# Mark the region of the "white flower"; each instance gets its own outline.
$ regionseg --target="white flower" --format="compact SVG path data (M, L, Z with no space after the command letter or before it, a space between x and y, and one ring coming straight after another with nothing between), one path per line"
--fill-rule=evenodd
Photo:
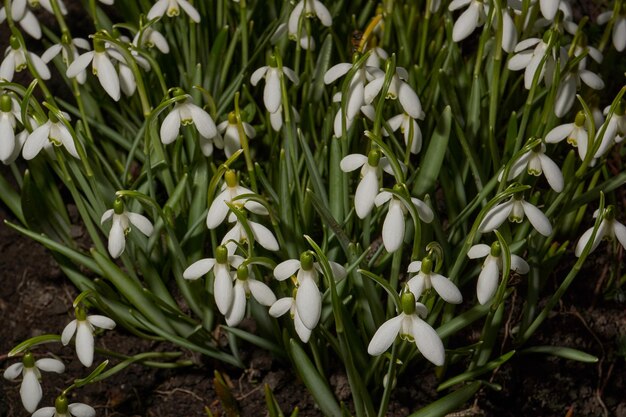
M404 240L405 230L405 215L408 210L403 200L401 200L388 191L383 191L376 196L375 200L375 204L378 208L383 204L389 202L388 211L383 224L382 235L383 243L387 252L391 253L399 249ZM434 214L428 205L416 198L410 198L417 211L419 218L426 223L430 223L434 218Z
M521 223L524 219L526 215L532 226L541 234L548 237L552 232L552 227L547 217L535 206L525 201L522 195L516 195L504 203L499 204L489 210L486 214L478 229L480 233L487 233L496 229L508 218L510 222Z
M389 56L387 52L382 48L378 46L370 48L371 52L365 63L365 67L381 68L381 67L388 58Z
M453 11L467 6L467 8L459 17L454 24L453 31L453 42L459 42L468 37L476 28L484 23L486 17L487 5L481 0L453 0L448 7L449 11Z
M410 152L413 154L418 154L422 147L422 134L419 126L414 118L407 114L403 113L392 117L387 122L394 133L399 127L404 137L405 145L410 146ZM385 128L382 133L386 136L389 134ZM423 111L419 118L422 121L424 117Z
M220 243L227 246L229 255L232 255L235 251L237 247L236 242L243 242L248 240L248 237L244 227L237 218L234 213L231 213L229 217L229 222L235 222L235 225L224 236ZM253 234L254 240L264 248L270 251L279 251L279 245L276 239L270 230L261 224L255 222L248 219L247 222Z
M34 13L29 10L25 8L21 11L21 14L16 19L16 14L20 13L20 10L16 13L16 9L15 5L12 5L12 9L13 21L19 24L25 32L35 39L40 39L42 35L41 27ZM0 23L3 23L6 19L6 10L3 6L0 10Z
M218 131L223 135L224 149L226 157L229 158L237 151L241 148L241 140L235 113L231 112L228 116L228 120L221 123L217 126ZM247 138L254 138L256 135L254 128L249 124L242 121L243 131Z
M198 11L186 0L158 0L151 8L147 15L147 20L152 20L156 18L160 18L166 15L169 17L174 17L180 15L180 9L181 7L194 22L199 23L201 19Z
M49 115L49 120L42 125L34 129L29 135L24 144L22 155L24 159L29 160L37 156L42 149L50 147L51 145L58 146L63 146L74 158L79 158L74 139L65 124L50 112ZM61 113L64 118L69 119L69 114Z
M84 50L90 50L90 45L87 40L80 38L74 38L69 44L61 43L54 44L43 53L41 57L44 62L48 63L61 52L61 54L63 63L67 66L69 66L71 61L76 60L80 55L77 48L80 48ZM86 70L84 69L75 76L79 84L83 84L86 80L87 76Z
M622 141L626 135L626 113L624 109L624 105L621 100L610 119L604 121L604 123L598 128L595 141L600 141L600 145L593 158L600 158L608 151L611 146ZM603 114L607 115L610 110L610 106L607 106L604 110Z
M569 123L557 126L548 133L545 138L545 143L557 143L567 138L567 142L573 146L578 148L578 153L581 160L584 160L587 152L588 144L588 124L584 112L580 111L577 115L574 123Z
M94 417L96 414L95 409L88 405L83 403L76 403L68 404L67 398L62 393L55 401L55 407L44 407L33 413L31 417L71 417L69 416L78 417Z
M477 283L477 297L480 304L487 304L497 291L499 275L503 265L503 255L499 242L494 242L491 247L485 244L478 244L471 247L467 254L470 259L474 259L486 257L484 262ZM526 274L529 270L529 265L519 256L511 254L510 264L511 270L521 274Z
M604 83L600 77L591 71L586 69L587 58L585 56L572 71L568 72L561 80L555 100L555 105L554 109L556 117L563 117L571 108L575 100L576 92L580 86L581 80L592 89L599 90L604 88ZM587 47L588 53L596 62L601 63L603 57L601 52L595 48L591 47ZM574 57L580 56L584 52L584 48L577 46L574 51Z
M155 47L161 52L165 54L169 53L169 46L167 41L165 37L159 32L151 27L147 27L142 31L138 31L133 39L132 44L137 48L141 47L145 47L151 49Z
M269 114L270 119L270 123L274 131L278 132L282 128L283 122L283 118L282 116L283 112L283 108L282 103L276 112ZM292 106L291 108L292 112L292 116L295 122L298 123L300 122L300 116L297 110Z
M110 97L117 101L120 99L120 81L117 73L105 46L102 41L96 40L94 43L94 51L89 51L77 57L69 66L66 72L67 77L71 78L78 77L87 67L91 62L93 74L97 76L101 85Z
M414 261L409 264L407 272L412 273L418 273L408 280L407 285L412 294L418 299L424 291L433 288L446 302L459 305L462 301L462 295L456 285L446 277L432 271L433 263L431 257L427 257L420 261Z
M6 50L4 59L0 65L0 79L4 79L10 83L13 79L15 72L20 72L28 67L28 61L29 59L34 69L43 80L48 80L52 76L45 62L40 57L33 53L26 51L15 37L11 36L9 41L10 45Z
M90 367L93 361L94 349L94 340L93 335L95 327L112 330L116 324L112 319L102 315L94 315L88 316L82 307L76 307L76 319L72 320L64 329L61 336L61 341L64 346L68 344L75 332L76 334L75 343L77 356L80 362L86 367Z
M614 23L612 31L612 41L615 48L618 52L622 52L626 47L626 15L621 14L615 17ZM605 24L610 21L613 17L613 11L608 11L598 15L597 19L597 23L601 25Z
M160 129L160 134L161 142L166 145L175 141L179 134L180 127L193 124L202 138L209 139L215 138L218 134L216 125L210 115L201 108L190 101L190 98L185 100L175 103L174 107L164 119ZM212 154L213 148L210 140L208 147L206 143L202 148L203 154L208 157ZM221 146L221 139L217 141Z
M16 379L21 373L22 381L20 389L20 394L23 406L30 413L34 412L42 397L42 389L39 381L41 377L40 371L63 373L65 370L65 366L60 360L49 358L43 358L35 361L32 353L28 352L24 355L22 362L16 363L8 367L5 371L3 375L5 379L12 380Z
M287 27L290 38L297 39L299 23L302 16L309 18L317 17L324 26L329 27L332 25L332 18L326 6L318 0L300 0L296 5L290 14ZM300 33L300 44L303 49L314 49L315 44L313 39L305 33Z
M556 14L559 9L560 0L539 0L540 8L541 12L545 19L550 20L554 20Z
M7 94L2 94L0 97L0 160L4 162L9 160L14 153L16 145L15 129L16 127L17 121L21 122L21 112L20 105L15 98L13 98Z
M140 232L149 237L153 231L153 225L146 217L140 214L126 211L122 200L118 198L115 200L113 209L106 210L101 217L101 224L112 218L112 225L109 233L108 248L110 255L114 258L118 258L124 252L126 243L125 239L127 234L131 232L131 225L135 226Z
M596 234L589 253L593 252L599 245L602 240L614 241L616 237L618 242L626 249L626 227L615 219L615 210L614 206L609 206L602 214L602 219ZM591 238L593 231L593 227L583 233L578 242L575 249L575 255L579 258ZM595 210L593 217L596 218L599 214L599 210Z
M221 193L217 195L211 204L207 215L206 222L208 229L215 229L223 222L230 209L226 203L229 203L241 206L256 214L265 215L269 214L266 208L261 204L255 201L243 198L236 198L242 195L249 194L255 194L251 190L239 185L236 172L232 170L228 170L224 175L225 181Z
M441 340L435 330L422 319L426 317L428 313L427 307L420 303L416 303L414 295L410 292L402 293L401 301L402 303L402 310L399 315L383 323L373 336L368 346L368 353L373 356L378 356L387 350L393 343L399 334L401 338L414 343L425 358L437 366L443 365L445 361L445 351Z
M348 155L341 160L340 165L341 170L345 172L351 172L361 167L361 179L357 187L354 200L356 214L361 219L365 218L371 211L374 205L375 199L378 193L380 177L383 170L388 173L394 175L387 157L381 157L380 151L376 150L371 150L368 156L357 154L352 154Z
M186 269L183 274L183 279L193 280L197 279L213 270L214 278L214 286L213 290L215 301L219 311L224 315L228 313L232 305L234 296L233 283L234 273L231 273L231 267L236 269L242 264L244 260L241 256L235 255L228 256L228 249L222 245L217 247L216 252L216 258L206 258L195 262Z
M526 170L530 175L539 176L543 173L552 189L557 192L563 191L564 181L563 174L554 161L545 154L546 146L542 143L525 153L518 159L514 163L511 167L508 174L507 181L510 181L520 175ZM504 171L501 171L498 180L501 181Z
M365 84L371 77L371 73L377 68L364 66L356 70L349 82L350 82L346 96L346 112L348 120L353 120L359 112L362 106L366 105L364 94ZM332 83L349 72L353 67L353 63L341 63L335 65L325 72L324 79L324 83L327 85ZM341 96L337 96L341 100Z
M294 297L284 297L273 303L269 310L269 314L273 317L279 317L289 312L292 319L293 319L296 332L303 343L307 343L311 337L312 330L307 328L303 323L296 307L296 302ZM297 297L297 290L295 290L293 295Z
M525 69L524 76L524 85L527 90L530 90L534 78L537 71L540 71L538 78L539 82L543 78L546 85L550 87L556 64L556 51L547 49L549 44L538 38L529 38L518 43L514 50L516 54L509 60L507 65L510 70L515 71ZM567 61L567 51L562 47L558 49L561 67L562 69ZM549 54L544 64L540 67L541 62L545 54Z
M312 330L316 327L320 319L322 302L321 294L317 286L319 272L321 268L317 262L313 262L313 255L309 252L305 252L301 255L300 260L293 259L282 262L274 268L274 275L278 280L283 281L296 274L297 286L297 293L295 297L295 303L297 312L299 318L307 329ZM345 269L340 265L334 262L329 262L331 268L334 276L328 278L338 280L343 279L346 275Z
M234 286L233 298L233 302L229 311L225 316L226 322L228 326L236 326L244 319L248 296L252 295L253 298L262 305L269 307L276 302L276 297L270 288L264 283L254 278L254 273L249 265L241 265L238 267Z
M393 76L386 95L386 99L398 99L405 113L415 119L420 118L423 113L421 103L416 93L413 89L406 81L408 78L408 73L403 67L396 67L396 72ZM370 104L382 89L385 77L385 72L377 69L374 72L374 79L365 86L364 93L364 99L365 103Z
M259 68L252 73L250 81L253 86L256 86L261 79L265 78L264 98L263 98L266 109L271 113L276 113L279 109L281 105L282 95L281 81L284 73L294 84L298 84L299 80L294 71L286 67L279 68L271 65Z

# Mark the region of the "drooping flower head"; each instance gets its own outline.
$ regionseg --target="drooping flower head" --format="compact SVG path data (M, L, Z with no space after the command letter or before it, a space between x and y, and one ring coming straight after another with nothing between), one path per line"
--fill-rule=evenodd
M269 307L276 302L276 297L270 288L263 282L256 279L250 264L241 264L237 269L233 295L233 302L228 312L225 316L226 322L228 326L237 326L244 318L248 299L250 295L258 302L262 305Z
M89 367L92 365L94 352L94 333L95 327L112 330L116 324L112 319L102 315L95 315L87 316L85 308L79 305L75 310L76 318L69 323L64 329L61 336L61 341L64 346L68 344L74 334L76 334L75 343L76 351L78 359L84 366Z
M94 417L96 413L94 408L84 403L75 403L69 404L66 395L62 394L56 398L54 407L44 407L33 413L31 417L71 417L69 416L78 417Z
M522 193L518 193L512 197L507 202L498 204L489 210L485 215L478 229L480 233L487 233L497 229L507 218L512 222L517 223L523 222L525 215L533 227L541 234L548 237L552 232L552 227L548 218L534 205L525 201Z
M580 110L577 114L574 122L560 125L555 127L546 135L545 140L546 143L557 143L567 138L567 143L578 148L578 153L581 160L584 160L588 149L588 123L584 112Z
M602 219L594 239L589 253L593 252L598 247L602 240L614 241L617 240L626 250L626 227L615 219L615 207L610 204L601 214L598 209L594 213L593 217L596 218L601 215ZM593 227L583 233L578 242L575 249L575 255L579 258L591 238L593 231Z
M67 69L66 73L67 77L71 78L78 77L88 66L91 62L92 68L92 73L96 75L102 87L111 98L117 102L120 98L121 91L120 84L120 79L111 60L104 41L99 39L94 39L94 50L86 52L74 59Z
M10 82L12 81L15 73L20 72L28 67L29 59L34 69L43 80L48 80L52 76L46 64L40 57L33 53L28 51L22 46L17 38L12 35L9 40L9 46L5 53L5 57L0 66L0 78Z
M282 105L282 86L283 74L296 85L300 81L294 71L289 68L283 66L279 68L276 58L272 55L269 65L263 66L254 71L249 82L255 87L261 79L265 78L265 85L263 98L264 104L268 112L272 114L276 113Z
M128 212L125 208L124 202L121 198L117 198L114 203L113 208L104 212L101 218L101 224L112 218L112 225L109 233L108 246L109 252L113 258L118 258L125 250L126 237L131 230L131 225L135 226L140 232L149 237L153 231L153 225L146 217L138 213Z
M412 273L417 273L406 283L409 290L417 299L426 291L432 288L448 303L459 304L462 302L462 295L456 285L446 277L433 271L433 261L430 256L426 256L422 261L414 261L409 264L407 272Z
M554 191L559 192L563 191L564 181L563 174L556 163L545 154L546 147L542 142L525 153L513 163L508 173L507 182L519 176L526 170L529 175L537 176L544 175L550 186ZM501 181L504 171L501 172L497 180Z
M42 149L51 149L53 145L58 147L63 146L74 158L80 158L73 137L64 122L57 117L51 110L48 114L48 121L33 130L25 141L22 153L23 158L27 160L32 159L38 155ZM61 111L60 116L69 121L69 116Z
M239 129L235 112L230 112L226 121L220 123L217 127L218 131L223 135L224 145L224 151L227 158L229 158L237 151L242 148L241 144L242 140ZM250 139L255 137L256 133L253 127L248 123L242 121L242 129L245 136Z
M186 0L158 0L149 11L147 15L147 19L150 20L162 17L166 15L169 17L175 17L180 15L180 9L182 8L185 13L189 16L192 21L199 23L201 19L198 11Z
M0 160L4 162L9 160L13 154L16 146L15 133L16 126L18 121L21 122L21 113L20 106L16 99L7 94L3 93L0 97Z

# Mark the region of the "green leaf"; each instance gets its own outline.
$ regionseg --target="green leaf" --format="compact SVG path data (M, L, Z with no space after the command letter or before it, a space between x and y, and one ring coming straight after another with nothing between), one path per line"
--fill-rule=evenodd
M34 337L22 342L13 348L6 356L11 357L28 350L35 346L46 343L55 342L61 342L61 336L54 334L47 334Z
M597 363L599 359L595 356L579 350L571 348L566 347L543 345L545 346L536 346L525 349L519 353L521 354L536 353L547 354L556 356L581 362L590 363Z
M447 149L451 126L451 110L450 106L446 106L433 134L427 150L424 156L421 168L412 190L412 195L422 196L433 189L440 172Z
M328 33L318 53L318 57L313 75L313 80L311 88L309 91L309 102L319 102L323 94L326 90L323 79L330 65L330 60L332 48L332 35Z
M461 388L445 396L412 414L408 417L442 417L460 407L470 399L471 399L480 387L482 382L476 381Z
M108 365L109 361L107 359L99 365L85 378L79 379L74 380L74 385L76 388L81 387L95 381L96 377L101 374Z
M516 352L515 349L505 354L494 360L489 362L484 365L480 366L449 379L443 383L438 386L437 390L443 390L448 388L452 386L465 381L469 379L473 379L483 374L491 371L495 369L500 366L511 358Z

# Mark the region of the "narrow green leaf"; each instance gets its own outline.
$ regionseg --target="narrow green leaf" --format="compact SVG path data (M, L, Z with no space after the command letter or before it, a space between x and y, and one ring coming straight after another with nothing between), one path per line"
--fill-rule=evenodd
M46 343L55 342L61 342L61 336L54 334L47 334L34 337L22 342L13 348L6 356L11 357L28 350L35 346Z
M536 346L525 349L519 353L521 354L536 353L547 354L556 356L581 362L590 363L597 363L599 359L595 356L579 350L571 348L558 346L549 346Z
M470 399L471 399L481 386L481 382L476 381L461 388L445 396L412 414L408 417L442 417L460 407Z
M412 190L412 194L420 197L433 189L437 178L441 169L442 165L447 149L451 126L451 110L450 106L446 106L438 122L427 150L424 156L421 168Z

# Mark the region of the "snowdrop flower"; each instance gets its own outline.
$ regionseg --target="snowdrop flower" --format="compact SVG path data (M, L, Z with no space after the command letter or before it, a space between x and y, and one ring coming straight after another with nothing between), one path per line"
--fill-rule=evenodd
M126 210L122 199L117 198L113 205L113 209L106 210L101 217L101 224L112 218L112 225L109 233L108 248L110 255L114 258L118 258L125 251L126 237L131 230L131 225L135 226L143 234L149 237L153 231L153 224L144 216L137 213L129 212Z
M382 235L383 243L387 252L391 253L399 249L404 240L405 230L405 216L408 210L404 201L396 197L391 193L387 191L383 191L376 196L374 204L378 207L388 202L388 211L383 224ZM422 201L416 198L411 198L412 205L414 205L421 220L426 223L430 223L434 218L434 214L430 208ZM401 186L396 185L393 190L397 192L402 192Z
M270 120L270 124L273 130L277 132L282 128L283 122L283 108L282 103L278 109L275 113L270 113L269 116ZM293 120L297 123L301 122L300 121L300 116L296 108L291 106Z
M550 20L554 20L556 14L559 9L560 0L539 0L540 10L545 19Z
M180 12L180 8L196 23L200 23L200 15L196 8L195 8L186 0L158 0L149 11L147 15L147 20L152 20L156 18L160 18L166 15L169 17L179 16Z
M550 43L538 38L529 38L518 43L514 50L516 54L509 60L507 65L509 70L517 71L525 68L524 77L524 85L527 90L530 90L534 78L537 71L540 71L539 82L543 78L546 85L550 87L556 64L556 51L548 49ZM567 51L562 46L558 50L561 63L562 68L567 61ZM543 37L548 40L553 33L549 30ZM549 54L544 64L540 67L541 62L545 54Z
M63 121L59 120L52 112L49 112L49 120L32 131L26 140L22 152L23 159L30 160L39 154L42 149L51 147L51 145L58 146L63 146L74 158L79 158L74 139ZM69 119L69 115L62 112L61 114L65 119Z
M522 194L516 194L505 203L501 203L492 208L487 212L478 229L480 233L488 233L498 228L507 218L512 222L519 223L523 222L526 215L532 226L541 234L548 237L552 232L552 227L547 217L535 206L525 201Z
M262 305L270 307L276 302L276 297L270 288L264 283L255 279L254 274L250 266L242 264L237 269L236 277L234 286L233 297L233 302L231 307L225 318L228 326L236 326L244 319L247 302L247 299L250 295L258 302Z
M241 148L241 140L236 117L235 113L231 112L228 116L228 119L217 126L218 131L223 135L224 149L226 157L229 158L237 151ZM256 135L254 128L248 123L242 121L243 131L247 138L254 138Z
M530 175L539 176L543 173L552 189L557 192L563 191L564 181L563 174L555 162L545 155L546 146L542 143L522 155L519 159L517 159L511 167L506 181L510 181L520 175L526 170ZM501 181L504 171L501 171L498 180Z
M377 356L383 353L392 345L399 333L401 338L410 342L414 342L419 350L425 358L437 366L442 366L445 361L445 351L441 340L435 330L421 318L426 318L428 312L427 307L420 303L416 303L414 295L410 292L404 292L401 297L401 311L399 315L383 323L373 336L368 346L368 353L373 356Z
M15 130L17 121L21 122L21 112L20 105L15 98L13 98L7 94L2 94L0 97L0 160L4 162L10 159L14 152L16 145Z
M29 10L25 8L21 11L21 15L17 16L15 15L17 14L15 5L12 5L12 20L20 25L21 28L32 37L36 39L40 39L42 35L41 27L34 13ZM6 19L6 11L3 6L0 10L0 23L3 23Z
M205 139L204 144L201 148L204 156L210 156L213 150L212 139L218 136L216 126L210 115L200 107L191 102L190 96L187 98L175 103L174 107L164 119L160 129L160 134L161 142L166 145L175 141L179 134L180 127L193 124L197 130L201 137ZM181 97L185 95L181 89L176 89L173 95ZM221 145L221 141L217 142Z
M352 154L348 155L341 160L340 165L341 170L346 173L361 168L361 179L357 187L354 200L356 214L361 219L365 218L371 211L374 205L376 196L378 194L380 177L382 171L394 175L387 157L381 157L381 150L374 149L369 152L368 156L360 154Z
M96 414L95 409L88 405L83 403L76 403L68 404L67 398L63 394L55 400L55 407L44 407L33 413L31 417L94 417Z
M615 17L614 22L612 30L612 41L615 48L618 52L622 52L626 47L626 13L622 13ZM607 23L613 19L613 10L605 12L598 15L597 22L599 25L603 25ZM624 8L623 4L622 6L623 10Z
M230 210L226 202L243 207L256 214L265 215L269 214L266 208L261 204L255 201L243 198L238 198L239 196L247 194L255 194L254 192L244 187L239 185L236 172L233 170L227 170L224 175L225 181L221 193L217 195L211 204L207 216L206 223L208 229L216 229L224 220Z
M295 85L299 82L298 78L294 71L284 66L280 68L276 66L275 58L273 58L270 66L263 66L254 71L249 82L255 87L261 79L265 78L264 98L263 98L266 109L271 113L276 113L281 105L282 95L282 87L281 82L284 73Z
M611 146L622 141L626 135L626 113L623 102L621 100L610 119L606 120L598 129L595 141L600 141L600 145L593 158L600 158L608 151ZM604 110L603 114L608 115L611 106L607 106Z
M588 137L586 117L583 111L579 111L576 116L574 123L569 123L557 126L548 133L545 138L545 143L557 143L567 138L567 142L573 146L578 148L578 153L581 160L584 160L587 152L588 142Z
M370 73L376 68L364 66L355 71L349 82L350 83L346 95L346 110L347 120L353 120L359 112L362 106L366 105L364 94L366 81L371 78ZM354 63L341 63L333 66L324 74L324 83L328 85L347 74L353 67ZM359 57L355 55L355 61ZM337 96L341 100L341 96ZM338 119L341 120L341 115ZM335 135L339 137L340 135Z
M48 63L61 52L61 54L63 63L69 67L71 61L76 60L80 55L77 48L80 48L87 51L90 50L90 45L87 40L80 38L74 38L72 39L65 39L60 43L55 44L50 47L43 53L41 57L44 62ZM87 76L85 68L76 75L76 79L80 85L86 81Z
M572 71L567 73L561 80L556 96L554 109L556 117L563 117L571 108L575 100L576 92L580 87L581 80L592 89L599 90L604 88L604 83L600 77L591 71L586 69L587 58L585 56ZM588 55L597 62L601 63L603 58L602 53L594 47L587 47ZM584 52L584 48L577 46L574 50L574 56L579 56Z
M20 394L23 406L30 413L34 412L42 397L42 389L39 381L41 377L40 371L63 373L65 370L65 366L60 360L49 358L43 358L36 361L31 352L26 352L21 362L13 364L6 369L3 375L5 379L14 380L21 374L22 376L22 381L20 389Z
M396 72L393 76L386 95L386 99L398 99L405 113L415 119L420 118L423 113L421 103L416 93L413 89L406 81L408 78L408 73L403 67L396 67ZM370 104L380 92L383 86L385 77L385 72L377 69L374 73L374 79L365 86L364 93L364 97L365 103Z
M406 284L417 300L424 291L433 288L446 302L459 305L462 301L462 296L455 284L446 277L436 273L432 270L433 264L432 258L428 256L419 261L414 261L409 264L408 269L408 273L417 273Z
M76 77L87 68L90 63L92 64L92 73L97 76L101 85L110 97L117 101L120 99L120 81L118 75L106 49L104 42L100 40L94 40L94 50L85 53L79 56L71 63L66 72L67 77L72 78Z
M329 11L324 4L317 0L300 0L296 5L290 14L287 27L290 38L295 39L297 38L300 19L304 16L306 18L310 18L317 17L324 26L330 27L332 23L332 18ZM300 44L303 49L314 49L314 42L312 38L306 34L300 34Z
M151 49L155 47L162 53L167 54L169 53L169 46L167 41L165 37L159 32L151 27L145 27L142 31L138 31L133 39L132 44L137 48L143 47Z
M241 242L248 241L248 237L245 229L233 212L231 213L228 219L229 222L235 222L235 225L224 236L221 242L222 245L226 245L230 256L235 252L237 246L235 242ZM279 245L276 239L270 230L261 224L248 219L247 222L253 234L254 240L264 248L270 251L279 251Z
M15 72L20 72L28 67L28 61L29 59L34 69L43 80L48 80L52 76L45 62L40 57L33 53L26 51L24 47L21 46L18 40L15 36L11 36L9 42L10 46L6 50L4 59L0 65L0 79L4 79L10 83L13 79Z
M408 147L410 143L410 152L413 154L418 154L422 147L422 135L421 130L415 119L406 113L402 113L392 117L387 122L394 133L399 128L403 135L405 143ZM425 115L422 111L419 118L422 121ZM386 129L382 129L385 136L389 135Z
M626 227L615 219L615 207L611 205L602 212L602 219L594 239L589 253L593 252L599 245L602 240L614 241L616 237L618 242L626 249ZM593 227L583 233L578 242L575 249L575 255L579 258L591 238L593 231ZM600 215L599 210L595 210L593 217L596 218Z
M449 11L453 11L467 6L467 8L459 17L455 23L453 29L453 42L459 42L468 37L478 26L482 26L485 20L488 6L481 0L453 0L448 7Z
M270 315L277 318L289 312L291 317L294 322L294 327L299 337L303 343L307 343L309 340L313 330L307 328L303 323L296 307L297 289L294 289L292 297L286 297L279 299L273 303L269 310Z
M499 242L497 241L490 246L483 244L478 244L471 247L467 254L470 259L474 259L486 257L481 270L477 283L477 297L480 304L487 304L495 294L497 290L499 277L503 264L503 253ZM526 274L529 270L529 265L519 256L511 254L510 264L511 270L521 274Z
M74 334L76 334L75 343L77 356L79 360L84 366L89 367L92 365L94 352L94 340L93 335L94 331L94 327L97 327L110 330L114 328L116 324L112 319L102 315L95 315L87 316L84 308L80 306L75 309L76 319L72 320L64 329L61 336L61 341L64 346L68 344Z
M314 261L313 255L309 250L301 254L300 260L293 259L282 262L275 267L274 271L274 275L277 280L283 281L296 274L296 278L298 291L295 297L295 304L298 317L307 330L313 330L317 325L320 319L322 302L320 290L318 288L317 284L319 277L318 271L321 269L320 265ZM333 272L334 276L328 279L343 279L346 275L345 269L340 265L334 262L329 262L331 268ZM281 315L287 311L282 309L287 305L281 304Z
M16 161L20 155L24 144L29 135L28 130L24 129L14 137L14 142L13 151L7 159L1 160L6 166ZM32 127L36 127L37 125L35 121L29 117L30 122ZM53 145L49 143L50 147Z
M365 67L380 68L389 57L388 53L382 48L378 46L372 46L371 48L367 47L371 52L365 63Z
M233 288L233 277L231 274L231 267L236 269L242 264L244 260L241 256L235 255L228 256L228 249L223 245L216 247L215 258L206 258L195 262L186 269L183 273L183 278L190 280L195 280L203 276L213 269L214 277L214 285L213 292L218 309L224 316L228 313L232 305L234 295Z

